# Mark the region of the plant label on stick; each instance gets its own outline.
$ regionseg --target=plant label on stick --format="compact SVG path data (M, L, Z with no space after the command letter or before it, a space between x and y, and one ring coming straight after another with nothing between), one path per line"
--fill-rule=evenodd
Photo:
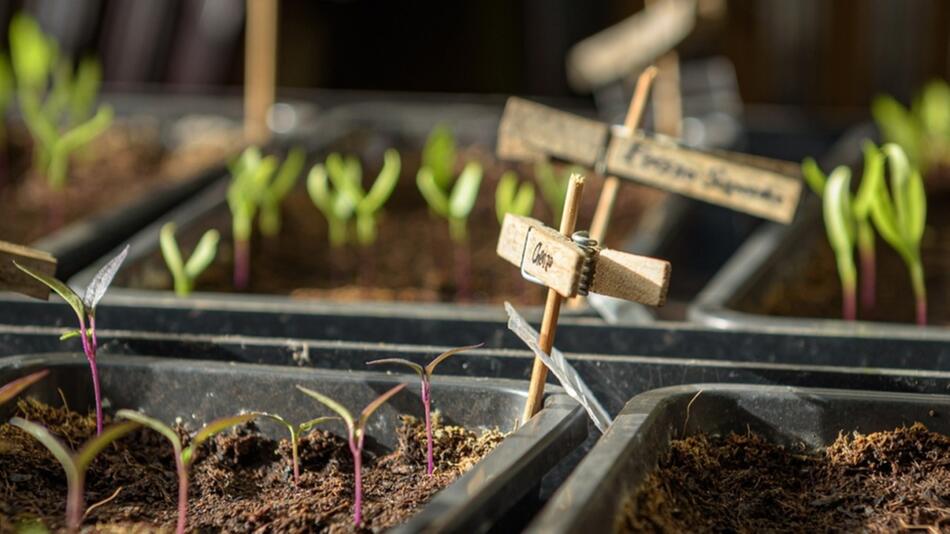
M526 278L556 291L561 297L568 298L591 292L655 306L662 306L665 302L672 267L668 261L597 247L595 243L587 241L584 232L575 233L573 240L529 217L507 214L502 227L496 251L499 256L521 269Z
M720 151L710 152L685 147L667 138L629 129L618 129L612 136L606 124L576 116L512 96L507 103L500 125L497 153L503 159L524 160L548 155L578 164L595 167L622 178L782 223L789 223L793 218L801 194L801 180L788 164L764 158Z
M45 285L16 267L14 261L33 270L52 277L55 273L57 262L56 258L45 252L27 247L6 242L0 240L0 291L14 291L32 297L46 300L49 295L49 287Z

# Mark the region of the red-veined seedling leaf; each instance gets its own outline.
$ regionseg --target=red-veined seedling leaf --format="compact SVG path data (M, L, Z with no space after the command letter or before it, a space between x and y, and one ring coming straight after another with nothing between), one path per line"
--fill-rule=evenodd
M186 465L190 465L195 453L200 445L215 435L234 426L240 425L256 418L256 414L252 413L247 413L235 416L227 417L215 420L207 424L198 431L187 448L183 451L182 455L183 461Z
M329 397L313 390L297 385L297 389L318 401L338 414L343 420L347 426L349 432L352 433L355 431L355 420L351 413L341 404Z
M88 313L93 314L98 303L103 297L111 284L116 274L127 256L129 249L129 245L126 245L119 254L113 258L99 270L86 288L82 300Z
M63 298L75 312L80 321L85 321L85 307L82 300L77 293L64 283L53 277L42 273L36 272L14 261L14 265L22 271L39 281L51 289Z
M333 416L324 416L315 418L300 424L299 428L301 432L308 432L316 426L325 422L336 420L341 420L341 418Z
M362 431L371 415L392 397L404 388L407 384L399 384L384 393L369 403L362 411L358 423L358 428Z
M441 362L454 355L465 351L477 349L482 347L485 343L481 343L473 345L467 346L452 349L444 352L437 357L428 364L426 365L425 370L426 374L430 376L434 373L435 369Z
M46 447L62 466L67 476L67 480L70 484L79 479L80 472L73 458L71 451L56 437L45 427L18 417L14 417L10 419L9 424L19 428L27 433Z
M19 378L8 383L0 389L0 406L11 400L26 389L49 374L49 370L45 369Z
M80 473L85 472L88 468L94 458L106 447L111 443L139 427L139 423L132 421L127 421L120 423L114 424L104 429L102 433L89 439L80 449L75 456L76 466Z
M415 372L422 377L426 375L426 371L424 367L411 361L400 358L387 358L367 362L367 365L378 365L391 364L400 365L411 368Z

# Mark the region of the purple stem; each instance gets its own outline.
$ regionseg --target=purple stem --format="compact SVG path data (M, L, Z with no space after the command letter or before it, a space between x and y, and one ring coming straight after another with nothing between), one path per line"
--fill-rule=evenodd
M422 378L422 399L424 406L425 428L427 440L427 474L431 476L434 472L433 445L433 437L431 423L431 392L429 380L426 378Z
M916 321L917 325L922 327L927 325L927 301L925 295L924 297L918 296L916 299Z
M233 280L235 289L240 290L246 289L249 281L250 265L250 244L249 240L236 239L234 245L234 269Z
M80 335L83 345L83 349L90 367L93 382L96 413L96 417L97 435L101 434L103 426L102 405L99 378L96 362L96 340L90 341L87 331L85 321L80 320ZM94 332L94 318L90 317L90 324Z
M178 475L179 482L178 493L178 516L176 530L176 534L184 534L188 508L188 473L187 468L184 464L181 454L176 451L176 468Z
M860 276L861 280L861 307L865 314L874 311L876 296L876 266L874 248L862 247L859 251L861 266Z
M298 438L295 433L292 437L292 454L293 470L294 484L299 485L300 470L299 469Z
M84 473L80 473L77 479L68 481L67 508L66 512L67 524L67 532L73 533L80 531L84 512Z
M362 522L362 479L361 474L363 442L363 434L361 431L358 440L354 440L354 433L350 432L349 445L354 462L354 475L355 479L354 502L354 523L358 528Z
M843 288L842 298L843 296L842 309L842 316L845 321L856 321L856 292L854 286L847 286Z

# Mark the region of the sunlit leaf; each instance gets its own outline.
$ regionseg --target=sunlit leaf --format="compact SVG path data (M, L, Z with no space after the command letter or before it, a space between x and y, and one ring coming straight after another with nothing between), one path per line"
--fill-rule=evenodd
M169 270L175 279L186 277L184 265L176 238L175 239L176 225L172 222L168 222L161 227L159 235L160 248L164 259Z
M334 416L324 416L322 417L318 417L307 421L299 425L301 432L308 432L317 426L326 422L333 421L337 421L342 419Z
M454 186L449 201L448 212L451 217L459 219L464 219L468 217L476 202L482 178L482 168L477 162L471 162L466 165Z
M10 419L9 424L21 429L45 446L61 465L66 473L68 481L74 481L80 479L80 471L74 460L71 452L64 443L57 438L45 427L18 417L14 417Z
M370 416L391 398L405 388L406 384L399 384L384 393L369 403L362 411L356 428L363 430Z
M390 197L398 182L401 168L401 163L399 153L394 149L388 149L384 155L384 165L379 175L366 196L357 207L357 211L361 213L374 213L381 209L384 204Z
M49 370L45 369L30 374L14 380L0 387L0 405L7 403L29 387L45 377L49 374Z
M367 365L385 365L389 364L400 365L410 368L420 376L424 376L426 373L425 369L420 365L416 363L405 359L397 358L387 358L383 359L375 360L367 362Z
M209 229L202 236L184 267L184 272L189 279L194 280L212 263L216 255L218 244L220 239L220 235L218 231L214 229Z
M444 125L438 125L429 133L422 155L422 166L431 170L433 183L446 195L451 185L454 171L456 156L456 145L454 136L449 128Z
M436 182L432 170L427 167L421 167L417 174L417 185L423 197L427 202L431 209L439 215L445 217L449 217L449 202L448 198Z
M444 352L438 356L426 365L425 370L428 375L432 375L439 364L448 358L459 353L480 348L485 344L483 343L473 345L454 348Z
M814 159L809 157L802 162L802 173L805 180L814 193L820 197L823 195L826 183L826 177Z
M828 179L823 199L825 224L829 241L837 255L850 254L853 249L854 241L854 225L851 211L850 178L850 170L843 166L835 169Z
M866 141L863 146L864 158L864 167L862 177L854 203L854 211L856 218L863 220L869 217L872 203L883 180L885 156L871 141Z
M81 322L85 321L85 309L82 298L72 290L69 286L55 278L44 273L37 272L14 261L14 265L22 271L39 281L54 291L67 302L74 311Z
M339 415L344 421L351 432L355 431L355 420L351 413L341 404L329 397L318 392L299 385L296 385L297 389L321 403Z
M106 293L114 278L127 256L130 247L127 244L120 252L100 269L86 288L82 299L88 313L93 314L96 307Z

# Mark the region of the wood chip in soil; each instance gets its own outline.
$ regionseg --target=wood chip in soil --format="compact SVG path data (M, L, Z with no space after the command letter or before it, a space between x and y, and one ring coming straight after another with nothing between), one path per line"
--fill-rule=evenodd
M495 429L477 433L463 428L436 424L435 439L436 475L425 475L425 436L423 424L405 415L397 431L399 446L387 454L364 453L364 525L357 530L352 523L352 460L345 439L318 429L303 437L300 444L301 485L293 486L290 445L286 439L274 440L261 435L253 422L217 436L203 446L191 471L188 530L206 532L377 532L406 521L440 490L452 482L492 450L505 436ZM177 515L177 481L171 449L166 440L152 430L140 429L115 443L97 457L87 474L86 507L109 498L120 488L119 494L87 515L83 529L99 532L173 532ZM19 525L39 520L54 531L64 529L66 483L62 468L42 445L14 426L2 424L0 434L0 532L12 531ZM78 447L95 432L95 418L30 400L20 400L15 415L43 424L72 447ZM187 443L187 433L179 428L179 433Z
M816 452L776 445L753 433L714 437L703 434L672 442L670 451L626 506L618 527L619 532L927 532L950 532L950 437L932 432L919 423L891 431L841 436L826 449Z

